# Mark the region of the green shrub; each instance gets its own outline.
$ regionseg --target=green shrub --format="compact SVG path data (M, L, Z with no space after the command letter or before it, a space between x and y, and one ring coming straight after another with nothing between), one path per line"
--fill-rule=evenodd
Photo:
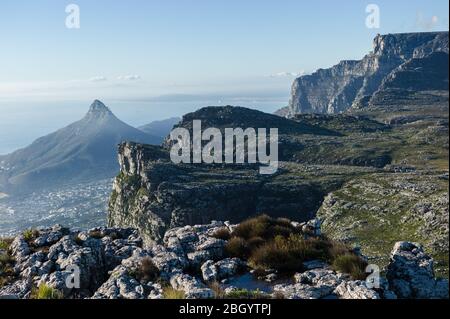
M263 238L259 237L253 237L247 241L247 244L250 250L253 251L258 248L262 246L266 242Z
M218 229L213 233L212 237L219 239L225 240L229 240L231 238L231 234L228 228L226 227L222 227Z
M248 246L246 241L242 238L238 237L235 237L230 239L227 243L225 247L225 253L230 257L235 257L243 259L247 259L249 256L251 251L250 250Z
M341 255L336 257L333 262L332 267L335 271L339 271L340 272L349 274L354 280L365 280L367 276L365 272L366 266L367 268L367 263L358 256L348 253L347 254Z
M101 231L95 230L91 231L90 231L88 235L93 238L98 239L102 239L104 237Z
M28 229L23 232L23 236L26 241L29 242L35 239L39 236L39 231L35 229Z
M172 287L168 286L167 286L163 288L163 295L164 299L171 299L175 300L180 299L186 299L185 293L182 291L173 289Z
M38 289L35 289L32 293L32 299L63 299L63 297L62 293L58 290L51 287L45 284L41 284Z
M233 299L267 299L270 297L269 296L263 292L259 290L257 290L237 289L232 291L226 295L226 298Z
M12 264L14 260L13 259L8 253L0 253L0 267L3 267L9 264Z
M324 239L331 244L330 245L328 248L328 251L330 258L331 261L335 259L340 256L344 255L349 254L350 250L348 246L341 242L333 241L328 239Z
M14 261L13 257L6 252L2 253L0 253L0 288L10 283L16 275L13 268L14 266Z
M345 244L331 240L324 236L316 237L306 234L291 224L290 220L281 218L275 219L265 215L249 219L239 224L231 234L232 238L228 242L225 248L228 256L235 257L248 260L251 267L257 271L262 272L266 269L275 269L281 273L289 274L303 270L303 262L311 260L318 259L330 264L338 271L350 274L354 278L362 278L364 274L365 265L363 261L350 250Z
M297 234L292 234L287 238L282 236L278 236L273 240L266 243L252 252L249 259L251 267L258 269L275 269L282 273L291 273L301 271L303 270L303 262L310 260L317 259L328 261L330 260L329 249L333 247L332 243L318 238L310 238L306 239L302 236Z
M13 241L13 238L1 238L0 241L0 249L7 250L8 250L10 246Z
M240 237L248 240L255 237L259 237L265 240L273 239L277 236L284 236L286 237L293 233L299 232L294 226L292 226L289 220L281 218L277 219L272 218L266 215L262 215L257 217L246 220L239 224L234 230L232 234L233 237Z
M159 270L156 266L153 261L150 257L144 257L141 261L140 267L139 268L136 273L136 278L140 281L155 281L159 276Z

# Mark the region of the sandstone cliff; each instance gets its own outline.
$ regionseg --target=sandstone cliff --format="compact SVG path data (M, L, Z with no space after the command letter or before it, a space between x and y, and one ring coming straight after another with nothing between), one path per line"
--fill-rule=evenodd
M212 165L174 164L169 160L166 151L161 148L126 142L120 145L119 158L121 172L115 180L111 197L108 220L110 226L124 226L138 228L146 244L161 240L166 230L175 227L205 223L215 220L227 220L238 222L248 217L268 212L272 216L286 216L301 221L311 218L319 207L325 195L338 188L346 181L358 175L374 171L370 168L352 168L344 166L309 166L293 163L282 163L277 174L267 176L259 174L257 167L250 165Z
M448 65L448 32L432 32L428 33L414 33L379 35L374 39L373 51L358 61L343 61L330 69L320 69L311 75L303 76L295 80L293 84L289 109L290 116L300 113L340 113L346 111L354 105L361 105L361 100L369 99L371 95L384 86L388 86L394 79L405 78L405 69L411 68L411 64L430 63L444 71ZM421 89L435 89L436 81L422 81ZM447 78L447 83L439 81L439 89L448 90L448 71L442 75ZM430 56L437 52L444 53L440 58ZM428 77L425 75L418 75L423 79ZM420 69L416 68L415 72L420 73Z

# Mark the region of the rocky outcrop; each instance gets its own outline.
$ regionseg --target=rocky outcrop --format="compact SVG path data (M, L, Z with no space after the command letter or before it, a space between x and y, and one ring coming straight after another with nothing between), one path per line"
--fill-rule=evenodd
M361 246L363 255L370 256L373 262L384 268L390 261L389 255L395 242L406 239L421 242L427 251L436 261L435 267L440 276L446 276L448 272L449 239L448 180L442 179L441 174L424 173L418 172L407 167L392 167L393 172L388 172L373 174L353 180L345 184L340 190L333 192L326 197L317 215L323 222L323 230L330 238Z
M379 294L375 290L368 288L366 283L363 281L347 281L349 282L344 282L339 285L335 290L336 295L343 299L380 299Z
M436 280L433 265L433 259L424 253L422 246L420 244L407 242L397 242L391 253L391 260L388 266L386 275L391 288L400 298L417 299L431 298L438 299L449 298L449 281L444 279Z
M377 91L385 87L395 79L401 81L418 77L412 73L426 73L417 75L422 79L420 88L429 90L436 89L436 81L422 82L428 77L424 76L427 72L429 77L432 73L434 78L439 78L439 88L445 90L445 80L448 91L448 73L443 72L448 64L448 32L413 33L378 35L374 40L372 52L359 61L343 61L329 69L320 69L310 75L303 76L295 80L292 89L289 111L290 116L300 113L327 113L334 114L343 112L354 106L368 104L368 99ZM412 69L410 64L419 64L430 67L432 71L426 70ZM442 55L432 56L440 51ZM433 69L442 70L436 73Z
M146 258L150 258L151 254L143 249L136 249L131 257L122 260L120 265L109 272L109 277L96 291L92 298L95 299L161 299L163 293L161 284L153 282L149 280L140 280L136 278L136 274L139 273L142 261Z
M203 279L207 282L214 282L219 281L223 279L231 277L239 273L240 269L241 271L244 266L245 268L245 263L241 260L237 258L228 258L215 262L213 260L209 260L202 265L201 268Z
M14 261L15 279L0 288L0 298L36 298L34 290L42 284L55 289L65 298L124 299L159 299L167 297L166 292L169 288L182 293L185 298L196 299L223 297L248 287L230 285L234 278L249 276L255 281L262 280L266 287L264 297L299 299L362 299L405 298L448 298L448 281L435 279L433 269L433 261L417 243L397 242L392 252L391 261L387 268L387 279L379 278L380 286L373 287L369 282L352 280L349 275L335 271L329 264L315 260L305 260L305 271L297 274L283 283L266 279L259 279L246 261L235 258L227 258L225 251L226 240L214 238L219 229L233 230L237 226L226 222L214 222L206 225L186 226L172 229L166 233L162 244L145 249L136 230L117 228L98 228L85 232L73 232L60 226L36 231L33 236L17 236L7 250ZM319 225L316 220L305 223L291 223L296 227L304 228L310 236L319 236ZM80 280L78 288L70 286L76 275L68 269L76 266L79 270ZM42 237L50 237L57 241L43 243ZM215 289L210 288L214 282Z
M129 258L142 243L134 229L120 229L98 228L85 232L73 232L58 225L53 227L32 231L27 231L22 235L17 236L9 247L9 253L14 263L12 270L15 279L14 283L0 289L0 296L6 296L22 298L31 298L32 290L44 284L59 291L63 297L85 297L91 295L106 280L108 271L113 269L125 258ZM75 273L79 274L78 279L74 279ZM73 286L67 284L72 281Z
M349 277L345 275L337 273L329 268L328 265L324 265L324 267L297 274L295 276L296 284L286 284L276 285L274 288L274 292L280 294L289 299L318 299L335 297L334 290L345 280L349 280Z
M119 161L121 165L121 172L115 180L109 206L108 222L111 227L130 227L139 229L142 237L147 244L162 240L166 229L187 225L204 224L216 220L229 220L235 224L248 217L269 212L274 216L284 216L301 221L306 221L312 218L314 213L319 207L325 195L341 186L343 182L355 175L372 170L364 168L306 166L293 163L281 163L277 173L273 175L260 175L256 166L243 164L211 165L175 164L168 160L168 154L161 148L126 142L119 146Z

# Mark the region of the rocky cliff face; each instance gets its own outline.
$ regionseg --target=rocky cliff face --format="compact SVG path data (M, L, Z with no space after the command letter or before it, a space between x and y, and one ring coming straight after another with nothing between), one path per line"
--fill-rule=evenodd
M201 120L203 128L214 127L223 130L228 127L235 128L278 128L280 137L279 146L279 160L283 161L275 175L259 175L259 167L255 164L215 164L211 165L175 164L170 161L168 154L171 142L168 138L162 147L149 146L133 143L122 143L119 148L120 173L114 183L114 190L110 200L109 217L109 224L116 226L120 225L139 229L145 241L150 242L160 240L167 229L178 226L207 223L213 220L227 220L238 222L247 217L268 212L274 216L285 216L300 220L310 218L319 207L325 195L341 186L344 182L358 174L372 172L374 168L365 168L363 163L372 163L372 158L380 154L375 154L368 159L358 161L361 167L353 168L346 166L327 166L336 163L331 159L320 166L316 165L307 166L303 163L296 163L293 159L296 153L304 148L303 143L296 140L296 136L311 137L339 137L343 133L305 121L296 121L250 109L239 107L226 106L224 107L206 107L192 113L186 114L177 126L192 130L192 120ZM358 154L354 156L360 158L363 154Z
M429 59L430 55L439 52L445 54L441 60L434 58L432 67L437 66L445 71L445 56L448 64L448 32L431 32L429 33L415 33L378 35L373 41L373 51L358 61L343 61L329 69L320 69L311 75L303 76L295 80L292 89L289 111L290 116L300 113L340 113L346 111L354 105L359 105L363 99L367 99L384 85L394 78L401 78L397 73L405 74L405 64L410 63L414 59L413 64L420 63L421 59ZM424 86L425 89L433 89L433 87ZM427 81L434 86L435 81ZM448 90L448 71L446 75ZM420 73L419 69L414 70Z
M121 167L121 172L115 180L109 208L109 225L133 227L139 230L146 244L161 240L166 230L175 227L205 223L215 220L227 220L238 222L250 216L269 212L273 216L285 216L302 221L309 219L319 207L324 196L332 190L339 188L344 182L358 174L363 174L374 170L369 168L355 168L332 166L308 166L292 163L283 163L277 174L267 176L258 174L258 168L250 165L213 165L173 164L168 158L167 151L161 148L131 143L123 143L119 149L119 160Z

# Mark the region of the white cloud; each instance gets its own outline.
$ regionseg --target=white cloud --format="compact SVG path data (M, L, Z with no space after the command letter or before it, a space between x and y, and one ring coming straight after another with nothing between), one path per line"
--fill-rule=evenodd
M140 80L141 78L141 76L139 75L121 75L117 77L117 80L124 81L133 81Z
M305 75L305 71L301 71L297 73L291 72L281 72L269 75L269 77L274 78L278 78L289 77L293 78L294 77L298 77L304 75Z
M430 17L425 17L423 13L419 11L418 13L417 11L416 22L416 26L425 31L430 31L435 27L439 25L440 20L438 16L434 15Z
M107 81L107 78L103 76L97 76L90 78L89 81L92 82L102 82Z

